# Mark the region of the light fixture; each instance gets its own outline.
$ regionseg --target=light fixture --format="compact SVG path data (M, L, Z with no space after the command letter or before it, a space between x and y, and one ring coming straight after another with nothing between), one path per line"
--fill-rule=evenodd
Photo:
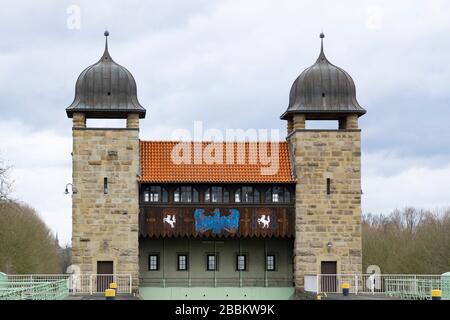
M333 245L331 241L330 240L327 244L327 248L328 252L330 252Z
M76 188L74 188L72 183L68 183L65 188L65 191L64 192L66 195L69 194L68 186L71 186L72 192L72 194L76 194L77 193Z

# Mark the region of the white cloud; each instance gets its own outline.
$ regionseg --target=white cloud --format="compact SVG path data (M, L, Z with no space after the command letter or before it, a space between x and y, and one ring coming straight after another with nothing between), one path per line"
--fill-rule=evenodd
M379 213L388 214L396 208L400 209L409 206L427 209L432 209L450 206L450 200L448 184L450 180L450 165L435 167L418 166L413 159L404 159L384 153L377 154L370 154L365 157L371 159L363 164L362 188L364 193L362 200L364 213ZM389 175L385 172L391 172Z
M287 106L290 86L301 71L315 61L320 45L318 34L322 30L326 33L325 50L330 61L347 70L356 82L359 102L369 111L362 119L364 211L390 211L398 206L413 205L434 207L448 203L442 178L448 178L448 169L450 134L444 120L450 115L448 107L450 75L450 64L445 63L450 52L449 42L444 40L450 31L449 2L444 0L388 0L308 1L289 0L207 1L76 1L68 2L40 1L38 11L33 1L14 2L2 7L0 14L0 151L15 166L16 196L36 207L51 226L66 242L70 237L70 198L61 194L65 184L71 180L70 148L71 144L70 120L65 117L64 109L73 99L76 78L83 68L99 59L103 49L103 28L108 27L111 54L117 62L127 67L136 78L140 102L148 109L147 118L141 122L141 138L169 139L174 129L191 128L194 120L203 120L207 126L223 130L230 128L278 128L284 132L286 124L278 118ZM81 10L81 29L71 30L66 28L67 8L70 4L79 5Z

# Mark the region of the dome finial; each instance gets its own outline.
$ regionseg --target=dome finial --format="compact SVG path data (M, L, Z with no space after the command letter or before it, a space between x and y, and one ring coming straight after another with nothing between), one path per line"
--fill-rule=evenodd
M326 61L326 58L324 52L323 40L325 37L324 33L322 31L319 36L321 40L321 48L319 56L318 61Z
M325 37L324 33L322 32L320 33L321 45L321 55L325 54L324 53L323 46L323 40Z
M105 39L105 53L108 49L108 40L107 40L109 35L109 31L105 29L104 33Z

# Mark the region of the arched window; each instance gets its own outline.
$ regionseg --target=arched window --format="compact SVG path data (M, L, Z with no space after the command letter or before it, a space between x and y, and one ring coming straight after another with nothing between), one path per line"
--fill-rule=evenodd
M188 186L185 186L181 187L181 202L185 203L189 203L192 202L192 187Z
M291 197L289 189L286 187L279 186L275 186L266 190L265 195L265 202L268 203L290 203L291 201Z
M254 188L253 193L254 203L259 203L261 201L260 198L260 194L258 190L259 189Z
M241 201L245 203L259 203L260 201L260 195L259 190L251 186L244 186L240 189L239 190L239 194L242 194L242 198Z
M239 188L240 189L236 189L234 195L234 202L239 203L241 202L241 189Z
M197 203L199 202L199 193L197 189L196 188L192 188L192 202Z
M166 189L166 188L159 186L151 186L145 188L143 194L143 201L146 202L168 202L168 193Z
M198 202L199 200L199 194L197 189L193 187L189 186L180 186L182 187L177 187L174 192L174 202L180 202L185 203Z
M167 203L168 202L168 198L169 198L168 192L166 188L162 187L162 201L163 203Z
M224 188L220 186L213 186L211 187L206 189L205 194L205 202L222 203L228 203L230 198L229 191Z
M249 187L245 186L247 187L242 187L242 202L247 203L253 203L253 188L251 187Z
M225 203L229 203L230 199L230 194L228 190L226 189L224 189L223 194L223 202Z

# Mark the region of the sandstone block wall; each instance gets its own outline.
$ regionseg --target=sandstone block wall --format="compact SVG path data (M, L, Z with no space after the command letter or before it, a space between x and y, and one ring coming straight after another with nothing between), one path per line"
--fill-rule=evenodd
M291 155L294 156L295 170L298 181L296 188L296 235L294 247L294 264L295 281L297 289L303 290L304 284L304 275L321 273L321 261L337 261L337 273L360 273L362 268L361 221L361 163L360 130L297 130L289 136L291 148ZM327 178L330 178L331 194L327 195ZM330 243L331 249L326 245Z
M133 285L136 290L138 283L139 263L138 254L138 215L139 211L138 198L138 185L136 180L139 170L139 131L135 129L93 129L73 128L73 184L76 191L73 195L72 240L72 258L73 264L79 265L82 273L97 273L97 261L113 261L115 274L132 274L134 281ZM104 194L104 178L108 178L108 193Z

